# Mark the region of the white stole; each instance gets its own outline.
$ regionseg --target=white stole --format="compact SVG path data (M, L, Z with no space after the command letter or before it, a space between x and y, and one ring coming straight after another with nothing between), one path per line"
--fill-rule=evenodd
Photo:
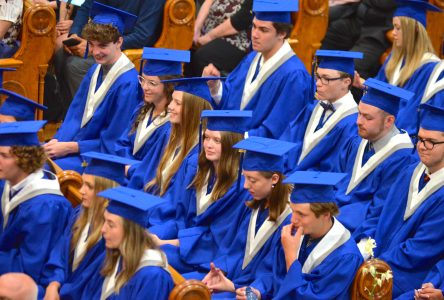
M347 188L346 195L347 195L378 166L393 153L401 149L412 149L413 145L409 136L407 132L394 135L382 148L369 158L367 162L362 166L362 161L365 150L369 140L362 139L357 152L354 163L352 175L349 184Z
M394 71L393 76L393 78L388 82L391 84L397 86L399 83L401 68L402 70L403 59L400 59L400 60ZM436 54L426 52L428 53L424 53L420 64L418 67L418 69L423 65L427 63L436 61L437 62L441 60L435 55Z
M91 223L91 219L88 215L88 222L84 227L82 231L78 241L74 252L74 256L72 266L72 270L75 271L83 258L86 250L87 240L90 227Z
M270 237L278 228L282 223L291 213L291 208L287 205L285 209L277 219L276 222L269 221L269 216L260 227L256 234L255 230L259 209L255 209L252 213L250 219L247 236L247 240L244 258L242 268L242 270L245 269L257 253L260 250Z
M151 111L146 114L142 122L139 122L134 143L133 154L134 155L140 150L150 136L154 133L156 129L164 124L169 121L169 114L164 115L162 114L160 115L147 126L149 119L151 114L154 109L154 106Z
M302 268L302 273L308 274L320 264L321 264L326 257L349 240L351 235L349 231L334 217L334 222L332 228L328 232L315 247L311 252L307 258ZM301 236L301 242L303 239Z
M10 212L12 212L16 207L25 202L37 196L45 194L53 194L63 196L60 190L59 182L58 182L57 178L51 179L46 179L42 178L44 174L42 170L38 171L28 176L35 176L35 178L31 181L16 194L11 201L9 197L10 185L8 181L6 181L4 187L1 201L2 203L3 224L3 228L5 228L7 224Z
M118 60L116 62L111 68L100 86L96 92L96 87L98 78L102 65L98 65L93 73L89 87L87 101L84 110L84 112L81 124L82 129L90 120L93 116L98 106L101 104L110 88L120 75L134 68L134 64L130 61L126 55L122 53Z
M136 272L142 268L148 266L157 266L162 267L165 271L169 272L168 267L168 263L164 260L160 251L152 249L146 249L142 257ZM119 257L112 275L105 278L102 286L102 290L100 300L105 300L114 293L115 289L115 284L118 270L121 259Z
M444 78L438 81L439 77L444 70L444 61L440 61L434 68L430 76L425 89L423 96L421 100L421 104L426 102L432 98L435 94L444 89Z
M315 107L312 113L308 124L305 132L303 145L301 154L298 163L299 165L302 161L319 143L340 121L350 115L358 112L357 105L353 99L353 95L349 92L345 97L350 98L341 105L331 116L325 123L323 127L316 131L315 131L324 110L322 106L318 103Z
M241 101L240 109L242 110L246 107L263 83L282 65L289 59L295 55L291 47L286 40L284 42L280 49L270 58L263 64L255 80L251 82L253 78L258 62L262 57L262 53L257 53L250 66L245 80L243 93Z
M209 173L208 173L205 184L204 185L199 191L196 191L196 215L199 215L203 213L208 208L211 203L211 199L213 191L213 190L208 194L207 195L207 190L209 177Z
M435 192L439 189L444 186L444 167L435 173L430 175L430 180L424 187L420 192L419 189L419 182L423 174L426 169L426 167L423 163L419 163L415 169L412 175L409 186L408 201L406 205L404 216L404 220L407 220L417 209L421 204L425 201Z

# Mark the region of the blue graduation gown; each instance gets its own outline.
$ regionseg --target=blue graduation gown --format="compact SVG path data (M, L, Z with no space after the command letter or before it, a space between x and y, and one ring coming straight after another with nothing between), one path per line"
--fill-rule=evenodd
M270 75L260 86L254 94L249 102L243 109L254 111L248 127L249 136L260 136L278 139L288 125L297 115L307 103L311 102L310 95L310 77L303 64L297 56L293 55L275 70ZM250 67L258 53L252 50L239 64L230 74L227 79L223 84L223 92L221 101L216 109L235 110L239 110L241 106L242 97ZM252 66L253 72L256 66Z
M411 136L416 135L418 123L418 114L417 109L421 102L429 78L439 59L436 60L428 61L418 68L412 75L402 88L415 93L412 99L408 101L401 101L399 111L395 123L397 127L405 129ZM390 56L386 60L375 78L382 81L388 82L385 72L386 66Z
M64 235L59 241L57 245L53 250L51 254L51 258L46 267L47 279L44 285L46 285L53 281L58 281L61 285L59 293L61 299L79 299L84 289L88 283L95 275L97 270L101 269L105 256L105 243L103 239L99 240L84 256L74 271L72 269L73 260L70 249L70 245L72 237L72 226L78 218L80 214L81 206L78 206L75 210L68 227Z
M424 281L422 282L427 283L432 283L435 288L444 291L444 260L442 260L436 264L428 274ZM414 291L412 290L403 294L396 298L396 300L410 300L414 299ZM414 287L417 289L421 287L422 286L417 286L419 287Z
M194 270L198 265L211 262L214 258L227 233L231 230L232 223L226 220L232 220L242 207L244 202L250 198L249 193L241 187L237 192L237 181L221 198L216 201L211 203L205 211L196 216L196 207L197 203L196 196L196 192L194 188L189 189L185 198L190 200L187 207L181 204L178 207L178 212L188 210L180 222L177 215L174 224L178 229L176 237L180 243L179 247L168 245L161 247L167 255L169 263L180 273L190 272Z
M444 231L440 229L443 223L444 207L444 176L438 176L431 179L422 190L416 210L409 208L408 204L412 199L409 195L409 190L414 190L418 185L419 179L411 180L421 175L419 169L424 166L420 163L410 166L398 175L398 179L392 186L388 194L378 223L375 229L363 232L358 238L374 237L377 244L375 255L388 263L393 271L393 296L395 297L416 287L420 287L428 273L437 262L443 258L444 248Z
M344 97L350 97L349 101L343 104L338 110L334 112L324 124L322 128L316 131L315 134L307 134L313 126L316 127L318 123L315 119L316 111L324 111L318 101L307 105L292 123L288 127L280 138L282 140L288 141L298 144L286 156L285 169L287 173L291 171L313 169L326 172L337 171L342 147L352 137L357 135L356 118L357 120L357 106L350 92Z
M365 146L363 139L358 136L350 140L348 144L342 149L340 158L339 171L349 174L336 186L336 199L341 211L337 219L353 233L360 226L374 226L378 221L385 199L390 188L401 170L405 169L410 164L417 159L412 153L413 147L407 135L405 135L405 139L410 145L404 144L409 148L404 148L396 150L395 145L399 145L399 143L393 142L387 143L385 148L380 151L391 151L381 157L377 158L375 153L371 160L367 161L366 165L362 166L360 161L357 160L358 155L363 158L363 153L359 154ZM354 171L357 174L361 166L364 168L370 168L368 175L359 181L359 176L353 177ZM349 192L348 190L352 180L358 182ZM368 225L361 225L364 223Z
M150 227L150 231L155 234L158 234L161 239L169 239L177 237L177 230L175 226L163 226L166 222L170 222L175 219L177 207L182 200L184 193L194 178L197 171L197 158L198 160L197 146L195 146L184 159L178 170L171 180L168 188L163 197L165 201L162 203L152 208L149 212L148 223Z
M9 272L22 272L27 274L32 277L39 286L44 278L44 268L49 258L51 250L62 237L69 220L72 210L70 203L62 196L54 194L42 194L31 198L21 203L10 212L5 228L4 225L4 213L0 214L0 275ZM3 195L4 183L0 191Z
M66 118L54 138L61 142L65 142L74 141L78 143L79 149L79 153L60 157L54 160L62 169L68 169L82 172L80 153L94 151L115 154L114 145L117 140L121 135L125 127L121 124L128 124L130 120L131 114L140 100L142 94L140 86L137 79L137 72L134 68L118 76L112 84L101 102L96 109L92 118L82 128L81 125L84 112L87 101L89 88L94 72L100 65L94 64L85 76L68 110ZM97 86L101 84L101 76L99 75Z
M350 287L354 279L356 273L363 261L362 257L354 241L350 238L342 242L328 240L324 240L326 236L318 244L307 253L308 260L301 261L301 249L298 258L290 267L286 274L285 254L282 248L278 249L275 253L273 268L273 272L260 277L250 285L260 291L263 299L350 299ZM315 251L319 254L319 248L322 252L325 249L328 253L326 257L318 262L310 266L309 260L317 256L310 257L310 254ZM344 235L345 238L350 236L350 233ZM339 223L336 219L334 223ZM335 243L337 246L332 247ZM284 276L281 275L283 270Z
M137 127L135 132L131 132L133 124L139 114L140 109L145 105L142 101L134 111L128 126L117 141L114 149L117 155L131 159L142 161L147 155L153 160L160 161L161 155L169 137L171 126L169 121L157 127L149 136L141 148L137 152L133 154L136 136L139 131Z
M120 289L119 294L113 294L106 298L108 300L115 300L119 299L124 300L130 299L139 300L153 299L160 300L167 300L171 291L174 287L174 283L170 274L160 267L156 266L145 266L137 271L125 285ZM83 292L82 297L77 299L85 299L98 300L101 296L102 286L104 278L97 272L97 277L91 280Z
M228 278L233 281L235 288L242 287L248 285L254 281L256 277L272 272L273 264L273 254L276 248L280 246L280 239L282 227L290 223L291 215L291 210L288 206L275 223L265 220L264 215L268 218L268 210L262 211L257 218L258 221L255 227L251 222L252 215L257 212L245 206L239 212L237 216L231 224L231 229L228 233L213 261L217 267L226 272ZM199 266L198 271L184 274L184 277L188 279L202 279L210 269L209 264L207 263ZM249 238L250 229L254 231L256 226L258 228L261 223L261 228L256 233L254 237L264 241L253 247L253 242ZM234 297L234 293L221 293L217 294L213 294L213 298L221 298ZM248 247L250 247L251 253L246 253Z

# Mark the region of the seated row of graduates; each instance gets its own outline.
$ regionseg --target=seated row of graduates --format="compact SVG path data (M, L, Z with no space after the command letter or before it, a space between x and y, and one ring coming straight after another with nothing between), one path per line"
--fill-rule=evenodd
M139 179L130 181L129 186L141 189L147 183L146 190L164 197L165 202L149 210L148 225L156 242L170 244L163 247L172 265L182 272L191 272L191 277L200 278L204 276L192 272L209 270L208 262L215 259L217 267L225 270L235 285L224 285L225 289L232 291L234 287L250 284L258 289L264 298L292 292L298 294L315 289L320 298L328 298L347 293L353 272L340 266L337 271L347 270L347 284L323 275L313 279L310 275L317 263L310 258L306 267L303 260L321 249L315 245L329 239L316 240L316 233L307 233L300 252L298 243L291 244L292 251L270 255L282 264L273 264L276 272L281 271L284 256L289 271L293 261L287 258L290 253L299 253L298 263L304 266L301 271L296 267L287 276L288 282L278 289L278 274L274 286L251 282L258 268L264 268L269 275L271 263L261 257L272 241L279 245L279 229L286 223L277 222L287 209L280 205L278 210L251 204L257 213L249 224L251 211L242 205L230 205L224 198L236 200L238 204L252 198L261 200L265 179L279 187L274 181L282 179L282 175L266 166L251 171L272 171L273 175L256 174L259 178L246 178L246 186L252 194L237 188L237 172L235 167L239 154L234 151L230 160L223 157L241 136L227 138L224 132L233 127L219 128L220 134L206 130L198 166L199 119L202 111L215 105L205 86L186 83L176 87L169 105L169 114L165 113L167 89L171 97L172 87L159 81L165 75L179 75L177 64L168 63L165 71L165 61L149 60L140 79L147 103L150 99L165 100L158 105L140 104L133 116L132 126L118 143L130 158L143 149L147 149L138 168L130 168L129 173L139 174ZM356 54L319 52L324 55L316 74L318 94L333 104L333 111L319 102L307 105L280 138L296 143L288 153L281 171L314 169L324 171L347 172L347 176L337 186L336 200L341 208L339 219L329 223L330 215L325 220L327 229L341 222L351 231L357 243L372 235L378 242L377 253L387 261L394 270L395 279L394 296L411 289L411 283L419 287L426 274L441 257L440 233L426 229L439 223L441 189L443 184L440 174L440 135L430 138L430 131L442 132L440 115L425 118L420 132L419 153L424 164L416 162L418 158L412 154L413 145L408 135L394 126L400 98L407 99L413 95L377 80L367 80L368 92L359 105L359 111L348 90L350 82L346 79L332 80L343 73L353 75L353 67L350 59L343 59L343 55L353 58ZM118 102L114 90L119 88L129 93L139 89L115 81L110 88L112 97L95 103L80 92L57 137L68 134L84 140L78 143L82 154L97 146L88 136L97 131L111 107L118 112L113 121L121 126L131 104ZM205 281L219 291L221 273L214 267ZM441 107L442 93L436 90L428 102ZM214 144L218 142L222 149L218 163L209 162L215 155ZM273 234L267 239L259 239L267 230L259 231L262 224L273 229ZM66 156L79 171L81 159L79 155ZM417 249L424 245L438 245L426 255ZM226 249L217 242L219 231L224 240L231 239ZM146 49L145 56L166 57L153 49ZM54 141L44 146L50 156L54 148L60 141ZM77 229L77 237L82 231L85 239L89 232L85 224ZM118 131L116 126L108 128L104 135L115 136ZM100 68L94 69L89 74L100 81ZM249 141L267 146L270 141L253 138ZM425 183L422 177L425 169L431 174L429 182ZM84 91L96 81L86 77ZM429 208L433 210L432 218L422 219ZM299 279L304 280L300 287L290 291ZM213 258L204 262L198 260L209 258L204 255L208 250ZM427 157L434 157L439 166L433 165ZM234 226L226 220L243 220ZM236 131L246 131L236 121ZM315 198L312 191L303 201ZM328 279L324 285L314 279ZM228 234L230 227L236 229L232 236ZM222 171L220 162L229 162ZM359 127L359 136L356 136L356 119ZM333 92L340 96L335 99L330 98ZM337 289L332 287L331 282L338 282ZM127 161L123 164L135 166L134 162ZM243 168L248 164L248 150ZM341 276L329 269L328 274ZM440 109L424 106L429 111ZM137 99L124 94L127 100ZM115 146L111 143L104 143L109 148ZM58 159L59 164L64 165L64 159ZM384 225L391 219L390 228ZM360 266L358 261L349 267ZM223 146L226 138L230 146ZM389 189L396 182L397 189ZM280 197L282 204L288 198ZM298 227L301 221L294 221ZM382 216L388 217L381 222Z

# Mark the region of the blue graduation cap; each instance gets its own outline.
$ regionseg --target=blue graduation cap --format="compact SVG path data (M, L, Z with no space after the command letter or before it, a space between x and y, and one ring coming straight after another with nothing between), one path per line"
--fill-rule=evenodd
M254 0L253 5L253 11L257 20L268 21L280 23L291 23L291 12L298 11L299 7L299 0Z
M401 99L410 100L414 95L414 93L409 91L381 81L377 80L373 78L370 78L365 81L364 85L367 87L367 92L362 96L361 102L377 107L392 115L396 116L398 112Z
M260 137L253 136L241 141L234 145L233 148L244 150L246 151L242 167L244 170L251 171L266 171L283 172L283 155L296 146L296 144L284 141Z
M431 11L442 12L441 9L431 4L426 0L396 0L398 6L394 13L393 17L402 16L412 18L423 24L424 27L426 27L426 15L427 11Z
M318 67L322 68L335 70L339 71L344 72L354 77L355 66L354 65L354 59L363 59L363 53L361 52L342 51L334 50L317 50L316 55L320 60Z
M125 166L134 164L140 162L138 161L129 159L113 155L97 152L88 152L81 154L84 160L88 161L85 170L84 168L84 173L92 175L99 176L115 181L121 185L125 184Z
M91 15L93 23L107 25L111 25L117 28L121 35L131 30L134 26L137 20L137 16L116 8L98 2L94 2L91 9Z
M98 196L106 198L110 200L107 208L107 212L117 215L134 222L145 228L147 224L148 213L149 209L164 202L162 198L137 190L121 186L116 188L108 189L97 194Z
M324 203L331 202L335 203L335 197L334 186L342 180L347 174L343 173L320 172L314 171L296 171L283 181L283 183L294 184L294 188L291 197L291 203Z
M11 68L0 68L0 88L2 88L3 80L3 72L6 71L14 71L17 69Z
M35 113L36 109L45 110L47 109L47 107L29 99L21 95L5 89L0 88L0 94L8 96L0 108L0 114L11 116L22 120L31 121L35 119Z
M0 123L0 146L40 146L40 144L37 133L46 123L46 121L23 121L19 122Z
M244 134L248 129L249 122L252 116L252 111L234 110L203 110L200 118L207 118L207 129L217 131L229 131Z
M210 91L206 82L210 80L221 80L227 77L213 77L200 77L178 78L160 81L163 83L177 83L175 90L185 92L194 95L203 99L207 101L211 104L213 104L213 100Z
M143 50L142 59L147 60L144 64L143 69L143 73L150 76L182 75L182 62L186 63L190 62L190 51L178 50L159 48L145 47Z
M427 130L438 131L444 132L444 108L424 103L419 106L421 111L420 120L420 127Z

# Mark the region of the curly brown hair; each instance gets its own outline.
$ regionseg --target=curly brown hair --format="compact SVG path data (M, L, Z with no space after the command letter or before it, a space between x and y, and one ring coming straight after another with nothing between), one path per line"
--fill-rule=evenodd
M45 153L42 147L38 146L11 146L10 153L15 156L18 167L26 173L29 174L33 173L38 170L42 168L47 158Z
M81 34L83 38L89 41L97 41L101 43L115 43L120 39L121 35L117 28L109 24L97 24L90 21L84 27Z

